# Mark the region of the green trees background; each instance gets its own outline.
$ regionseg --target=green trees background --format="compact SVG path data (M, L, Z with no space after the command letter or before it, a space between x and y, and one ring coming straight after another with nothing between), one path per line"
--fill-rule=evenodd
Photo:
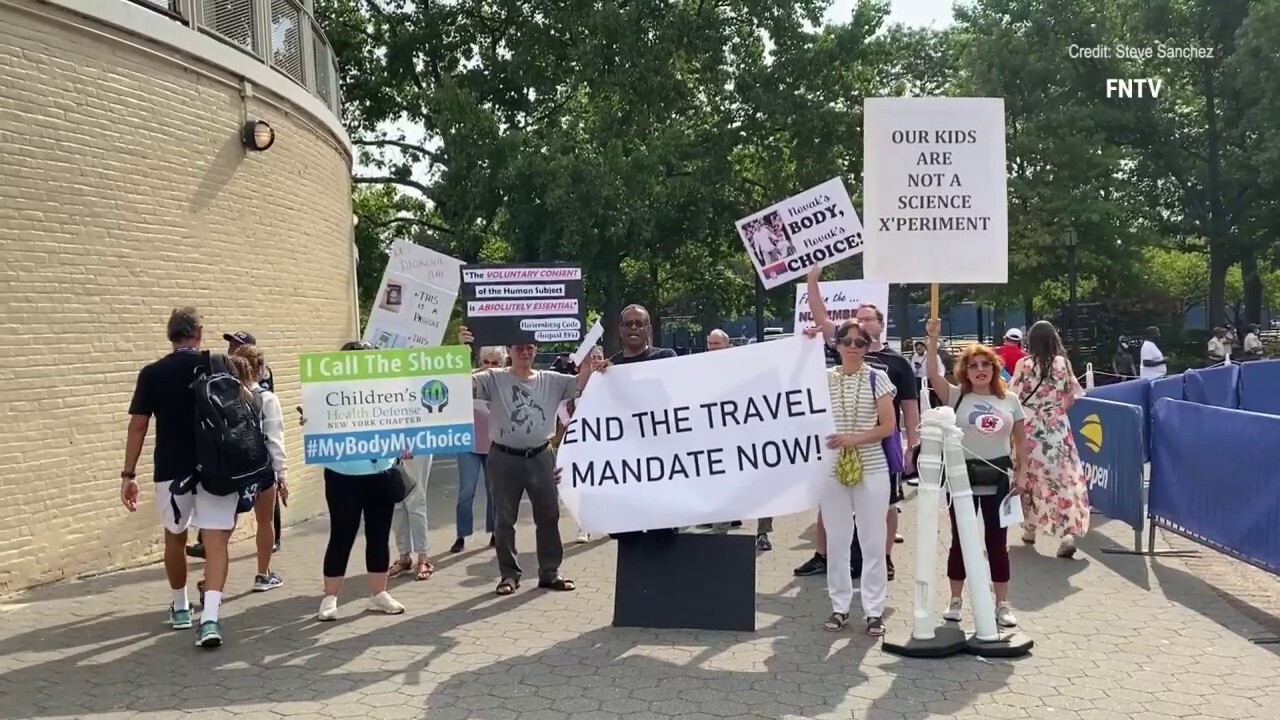
M867 0L838 22L823 22L828 3L818 0L457 0L447 3L395 0L316 0L316 12L341 61L345 124L363 157L354 185L362 293L375 293L390 241L405 237L468 261L572 260L584 265L589 304L609 317L630 301L705 328L748 312L754 301L754 275L732 225L739 216L839 173L860 195L862 98L879 95L980 95L1006 98L1010 178L1010 284L1002 287L950 287L947 294L1043 315L1065 302L1069 255L1059 238L1065 225L1076 228L1081 300L1104 301L1168 321L1206 300L1213 323L1255 321L1280 288L1280 55L1280 4L1258 0L978 0L957 4L954 24L942 30L887 26L888 3ZM1072 59L1070 45L1211 48L1212 59ZM1158 99L1107 99L1106 78L1163 79ZM770 293L768 312L790 315L790 290ZM899 287L894 298L900 309L918 288ZM832 277L859 272L855 266L831 269Z

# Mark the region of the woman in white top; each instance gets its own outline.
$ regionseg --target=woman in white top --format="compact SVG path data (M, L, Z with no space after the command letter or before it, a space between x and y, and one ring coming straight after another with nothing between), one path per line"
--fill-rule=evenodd
M853 319L834 327L834 337L842 364L827 371L836 433L827 438L826 445L831 449L856 451L861 461L861 479L851 486L841 482L835 473L823 483L819 498L819 508L827 533L828 563L827 584L833 612L823 626L828 631L839 631L848 622L853 595L852 575L840 570L849 566L856 513L858 541L862 549L862 568L860 593L867 634L878 637L884 634L883 615L888 586L886 555L887 526L886 521L890 497L890 473L882 441L897 429L893 401L895 387L885 373L864 363L864 355L873 340ZM810 337L817 336L823 330L815 327L804 331Z
M265 592L284 585L284 579L269 568L276 538L273 520L277 494L284 503L289 499L286 481L287 467L287 454L284 443L284 424L281 403L275 394L261 386L257 381L265 374L266 362L264 353L256 345L241 345L236 347L231 357L238 373L243 369L246 374L239 378L256 396L261 404L262 425L275 476L275 484L260 492L253 506L256 524L256 545L257 567L253 588L254 592Z

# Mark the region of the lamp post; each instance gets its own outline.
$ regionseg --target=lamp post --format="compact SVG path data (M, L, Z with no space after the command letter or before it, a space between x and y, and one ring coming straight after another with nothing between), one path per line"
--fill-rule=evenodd
M1075 345L1079 343L1077 323L1078 308L1077 303L1077 246L1078 240L1077 231L1069 225L1063 230L1061 239L1067 245L1069 260L1069 294L1070 316L1069 320L1070 342Z

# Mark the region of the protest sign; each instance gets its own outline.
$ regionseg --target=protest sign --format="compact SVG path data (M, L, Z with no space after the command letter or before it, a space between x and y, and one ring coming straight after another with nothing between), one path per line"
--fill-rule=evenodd
M304 419L304 463L319 464L351 460L397 457L408 447L416 455L444 455L471 451L473 444L473 396L469 350L464 346L315 353L300 355L301 396Z
M843 182L839 177L828 181L738 221L737 230L766 289L776 287L806 275L810 269L831 264L862 252L862 227Z
M462 262L431 249L398 239L392 247L380 287L363 336L364 341L378 348L399 348L441 345L457 296Z
M699 353L654 363L622 364L592 378L569 423L556 458L562 474L559 490L567 508L585 531L601 533L630 531L777 516L806 511L816 507L817 483L828 482L836 455L825 447L825 438L834 432L822 341L795 336L783 340L740 347L729 353Z
M888 283L860 280L820 281L819 287L823 296L828 317L833 322L838 323L855 318L858 308L863 305L873 305L887 316L888 312L889 292ZM801 333L805 328L814 325L808 304L807 284L796 284L795 333Z
M1004 101L998 98L867 98L864 107L864 206L865 228L864 279L896 283L1006 283L1008 272L1008 235Z
M582 274L580 266L566 264L530 264L489 265L477 264L463 266L461 291L465 302L466 326L481 345L509 345L558 342L579 342L583 336L585 306L582 300Z

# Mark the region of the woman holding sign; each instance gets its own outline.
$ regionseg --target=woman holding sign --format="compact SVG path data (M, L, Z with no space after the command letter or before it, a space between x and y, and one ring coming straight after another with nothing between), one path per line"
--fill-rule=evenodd
M838 569L849 566L855 529L854 516L858 516L857 533L862 552L860 593L867 634L878 638L885 633L882 617L888 589L887 538L887 516L890 498L890 470L883 441L897 430L893 399L896 389L885 373L863 362L873 338L852 319L837 326L834 335L842 364L828 371L828 383L837 433L827 437L826 447L838 451L834 476L822 483L818 505L825 524L831 566ZM827 585L833 611L823 626L827 631L838 631L847 624L854 592L852 574L837 571L827 573ZM823 329L816 327L805 329L806 336L817 337Z

